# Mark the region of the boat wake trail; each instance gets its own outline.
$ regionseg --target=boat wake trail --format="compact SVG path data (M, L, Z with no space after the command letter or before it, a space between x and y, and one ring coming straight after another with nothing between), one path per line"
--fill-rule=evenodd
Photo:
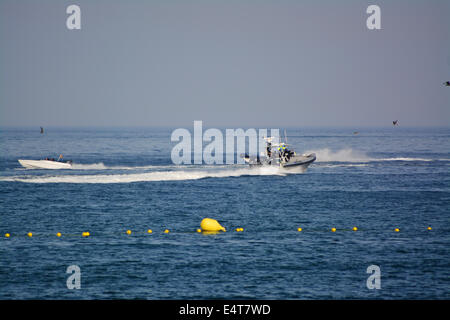
M178 167L173 165L159 166L152 165L140 166L106 166L102 161L98 163L86 164L72 163L72 168L70 169L77 170L133 170L154 169L166 169L174 168Z
M305 153L316 153L316 158L317 156L316 162L367 162L372 160L364 153L350 149L352 148L342 149L337 151L333 151L327 148L312 151L308 151Z
M0 181L13 181L29 183L90 183L101 184L126 183L156 181L171 181L194 180L209 178L218 178L248 176L273 175L284 175L288 174L286 171L277 167L269 167L265 168L240 168L213 170L186 170L160 171L126 174L105 174L83 175L75 175L37 176L17 176L0 178ZM294 173L301 173L299 172L291 172Z
M366 153L359 151L354 150L350 148L340 149L342 150L333 151L328 148L307 151L307 153L316 153L316 163L331 162L354 163L382 162L385 161L415 161L419 162L422 161L426 162L435 161L450 161L450 159L440 159L408 157L395 157L383 158L369 157Z
M72 163L72 169L81 170L103 170L108 169L101 161L100 163L86 164L82 164Z

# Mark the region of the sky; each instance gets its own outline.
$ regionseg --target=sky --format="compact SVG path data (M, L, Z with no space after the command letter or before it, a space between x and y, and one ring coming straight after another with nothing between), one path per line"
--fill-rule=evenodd
M441 0L340 1L260 0L161 0L157 1L129 0L51 0L0 0L0 126L117 126L121 127L146 126L191 127L194 120L202 120L207 127L353 127L388 126L397 118L401 126L450 126L450 88L442 84L450 79L450 2ZM70 30L66 26L66 8L73 3L81 7L81 30ZM373 3L381 8L381 30L368 30L366 8Z

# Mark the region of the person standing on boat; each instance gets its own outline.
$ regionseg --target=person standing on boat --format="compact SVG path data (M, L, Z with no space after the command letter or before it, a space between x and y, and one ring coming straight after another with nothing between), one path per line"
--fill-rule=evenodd
M271 142L267 142L266 153L268 158L271 158L272 153L271 150L272 146Z
M285 151L285 146L284 144L280 144L279 148L278 146L279 156L280 160L284 162L285 161L284 157Z
M58 160L56 161L61 162L63 158L63 157L62 153L61 155L60 153Z
M288 149L287 149L285 144L281 144L279 148L278 147L280 159L284 162L288 162L293 154L293 152Z

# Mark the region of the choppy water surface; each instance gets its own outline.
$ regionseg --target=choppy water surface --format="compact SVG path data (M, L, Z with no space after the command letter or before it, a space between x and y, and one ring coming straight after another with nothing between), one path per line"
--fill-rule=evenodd
M253 169L238 165L206 165L176 166L171 163L171 129L47 129L44 135L33 129L0 129L0 299L7 299L207 299L225 298L290 299L368 298L383 299L450 299L450 129L413 129L394 127L361 130L357 135L350 129L288 129L289 142L297 152L315 152L318 160L304 173L288 174L275 168ZM40 159L61 154L74 162L72 170L29 170L21 168L16 159ZM203 217L216 218L228 231L215 235L201 235L196 231ZM381 290L370 290L366 288L367 267L374 264L381 267ZM67 290L67 266L76 264L81 268L81 290ZM84 231L90 231L90 237L80 237ZM243 227L245 232L234 232L237 227Z

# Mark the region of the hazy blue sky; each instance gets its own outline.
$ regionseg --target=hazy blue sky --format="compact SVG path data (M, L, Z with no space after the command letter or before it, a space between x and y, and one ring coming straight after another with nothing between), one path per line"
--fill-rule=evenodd
M192 126L192 120L204 120L204 126L250 127L323 126L384 126L399 118L402 126L450 126L450 88L442 86L444 81L450 80L450 1L300 1L196 0L124 1L0 0L0 126ZM74 3L81 7L81 30L67 30L66 25L66 7ZM371 3L381 6L381 30L368 30L366 26L366 9Z

